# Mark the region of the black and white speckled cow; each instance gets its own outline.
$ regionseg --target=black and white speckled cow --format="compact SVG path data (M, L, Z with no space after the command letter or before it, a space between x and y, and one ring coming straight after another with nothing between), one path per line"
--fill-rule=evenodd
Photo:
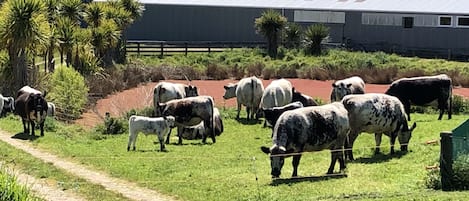
M16 111L15 110L14 105L14 101L15 101L13 97L4 97L1 93L0 95L0 106L1 112L0 117L3 117L7 115L7 113Z
M364 94L365 92L365 84L362 78L361 78L357 76L353 76L345 79L335 81L332 85L333 88L331 94L331 102L340 101L341 101L344 96L350 94Z
M396 96L403 103L409 122L410 120L410 110L411 104L418 105L422 106L430 103L434 101L438 101L438 108L440 112L438 120L441 120L445 109L449 110L448 111L448 119L451 119L452 111L452 80L448 75L444 74L433 76L426 76L407 78L402 78L393 82L389 88L385 93L389 95Z
M206 127L206 132L201 141L205 144L207 136L211 137L214 144L216 141L215 137L214 124L214 102L212 96L198 96L196 97L190 97L178 99L171 100L165 103L158 103L157 110L164 116L175 116L175 123L178 127L181 126L193 126L197 125L202 121ZM182 144L182 136L178 136L179 138L178 144ZM167 135L166 143L169 143L170 134Z
M411 128L408 127L407 118L402 103L395 97L389 95L376 93L366 93L368 94L347 95L342 100L343 105L347 110L351 129L347 146L346 157L353 161L352 147L355 140L361 132L375 133L376 146L375 153L379 153L379 147L381 143L381 138L383 133L390 137L391 150L391 154L394 154L394 144L397 137L401 146L401 151L407 151L407 145L411 137L411 133L416 126L415 122Z
M319 151L325 149L331 149L331 163L327 172L329 174L333 173L334 167L337 160L340 162L340 170L343 171L346 167L344 159L343 147L349 131L350 130L347 112L340 101L326 105L306 107L284 112L280 117L274 128L272 139L273 143L272 147L260 147L264 153L270 154L271 158L271 174L273 178L279 177L284 163L284 158L293 153L293 170L292 177L296 177L298 167L301 157L301 152L314 151Z

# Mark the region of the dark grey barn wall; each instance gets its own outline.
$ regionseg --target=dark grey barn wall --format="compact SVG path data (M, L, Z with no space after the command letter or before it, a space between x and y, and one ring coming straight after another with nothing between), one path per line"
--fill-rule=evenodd
M178 41L265 41L262 37L255 32L254 23L255 18L259 17L264 9L248 8L207 7L160 5L145 5L146 9L142 18L137 21L128 29L126 33L129 40L155 40Z
M404 28L400 26L388 26L366 25L361 25L361 12L347 12L346 14L345 37L352 39L354 42L364 44L381 44L390 48L437 48L448 49L469 48L469 29L467 28L430 27L422 27Z

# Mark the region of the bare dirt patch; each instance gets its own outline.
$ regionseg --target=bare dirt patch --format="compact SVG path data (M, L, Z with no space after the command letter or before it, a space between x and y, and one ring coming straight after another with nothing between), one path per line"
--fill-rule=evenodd
M144 84L132 89L126 90L106 97L98 101L94 107L83 114L81 119L79 119L74 123L90 128L102 122L106 112L110 112L111 116L119 116L132 109L140 109L145 107L152 106L153 88L157 83L155 81L150 83ZM220 108L227 107L236 107L236 99L224 100L222 97L224 93L224 85L237 82L237 80L219 80L215 81L211 80L195 80L191 83L199 88L199 95L208 95L213 97L215 101L215 105ZM329 102L333 81L323 81L303 79L288 79L298 91L299 91L310 96L320 98L325 102ZM367 93L384 93L389 86L389 85L367 84L365 89ZM469 97L469 88L455 88L452 93L465 97ZM167 80L166 81L178 83L188 83L186 80ZM271 80L263 80L263 85L266 86L270 84Z

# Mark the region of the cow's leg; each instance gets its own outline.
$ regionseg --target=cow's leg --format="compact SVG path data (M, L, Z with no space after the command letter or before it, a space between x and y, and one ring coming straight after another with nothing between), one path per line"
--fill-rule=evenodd
M138 133L138 131L133 131L133 129L131 128L129 128L129 137L128 142L127 151L130 151L131 146L132 148L132 150L135 151L136 149L136 141Z
M439 115L438 120L441 120L444 113L444 111L447 107L447 100L439 99L438 98L438 103Z
M390 150L391 155L395 153L394 147L397 136L397 134L392 134L390 138L391 138L390 140L391 148L391 152Z
M355 160L354 159L353 154L353 150L352 150L354 142L358 136L358 132L352 132L352 130L349 134L348 139L345 144L346 145L345 156L346 160L347 158L351 161Z
M451 119L452 117L452 95L450 95L448 102L447 108L448 106L447 110L448 108L448 119Z
M170 143L170 136L172 131L172 127L171 129L170 127L168 135L167 134L165 143L168 144ZM179 129L177 129L177 132L179 132Z
M404 101L401 103L403 103L405 111L407 115L408 119L408 121L411 121L410 112L411 104L410 106L410 101Z
M327 172L327 174L332 174L334 169L335 164L338 159L338 154L339 150L331 150L331 162L329 168ZM342 166L341 167L342 169Z
M22 120L24 131L23 133L29 135L29 122L24 119L22 119Z
M292 161L293 170L292 177L297 177L297 172L299 163L301 158L301 154L296 154L298 155L294 155Z
M30 125L31 133L32 136L35 136L35 122L34 121L30 121Z
M375 141L376 145L375 150L375 154L378 154L380 151L380 146L382 138L382 133L375 133Z
M160 145L160 151L162 152L166 151L165 146L164 140L164 136L163 132L159 132L161 133L157 133L157 137L159 141Z
M211 137L213 143L216 143L215 133L214 130L214 126L212 118L211 117L209 121L204 121L204 126L206 125L210 125L206 127L205 132L202 143L206 143L206 139L208 135L209 136Z
M237 105L237 114L236 119L239 120L240 113L241 109L241 103L238 102Z
M40 132L41 136L44 136L44 122L40 123Z
M184 128L182 127L184 126L178 126L177 129L178 143L178 145L182 145L182 133ZM169 137L169 134L168 135Z

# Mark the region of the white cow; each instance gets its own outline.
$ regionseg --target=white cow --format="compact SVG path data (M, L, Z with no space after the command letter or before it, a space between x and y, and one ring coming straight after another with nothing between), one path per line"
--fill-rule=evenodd
M288 104L292 102L292 98L293 88L291 82L287 80L282 78L282 79L275 80L270 83L265 89L261 99L261 104L259 108L264 109L283 106ZM264 120L264 127L266 126L266 122Z
M53 117L51 116L55 116L56 107L54 103L50 102L47 102L48 106L47 113L47 115Z
M153 92L154 94L153 98L154 108L156 109L159 103L164 103L170 100L198 96L198 92L196 86L189 85L177 83L163 82L159 82L154 88ZM156 111L156 115L159 116L157 109Z
M257 113L259 109L259 107L264 89L263 85L261 80L254 76L250 77L244 78L238 82L233 84L233 83L224 86L225 92L223 98L228 99L236 97L237 101L237 119L239 119L240 110L242 105L246 106L247 115L247 119L253 119L258 117Z
M352 146L355 140L361 132L375 133L375 138L376 144L375 153L378 153L381 142L382 133L390 137L391 150L391 154L394 154L394 144L397 137L401 146L401 151L407 151L407 145L411 137L411 133L416 126L415 122L411 128L408 127L407 118L403 104L396 97L384 94L374 93L368 93L366 94L355 94L345 96L342 100L343 105L347 109L350 123L351 130L349 135L349 139L347 147L346 156L351 160L353 160Z
M175 120L174 116L158 117L155 118L133 115L129 119L129 138L128 142L127 151L129 151L131 146L134 151L135 149L135 145L138 133L141 132L146 135L151 134L156 134L160 144L160 150L165 151L164 137L170 133L171 129L174 126Z
M361 78L357 76L352 77L341 80L336 80L332 85L333 88L331 94L331 102L340 101L341 101L344 96L350 94L364 94L365 92L365 83L362 78Z

